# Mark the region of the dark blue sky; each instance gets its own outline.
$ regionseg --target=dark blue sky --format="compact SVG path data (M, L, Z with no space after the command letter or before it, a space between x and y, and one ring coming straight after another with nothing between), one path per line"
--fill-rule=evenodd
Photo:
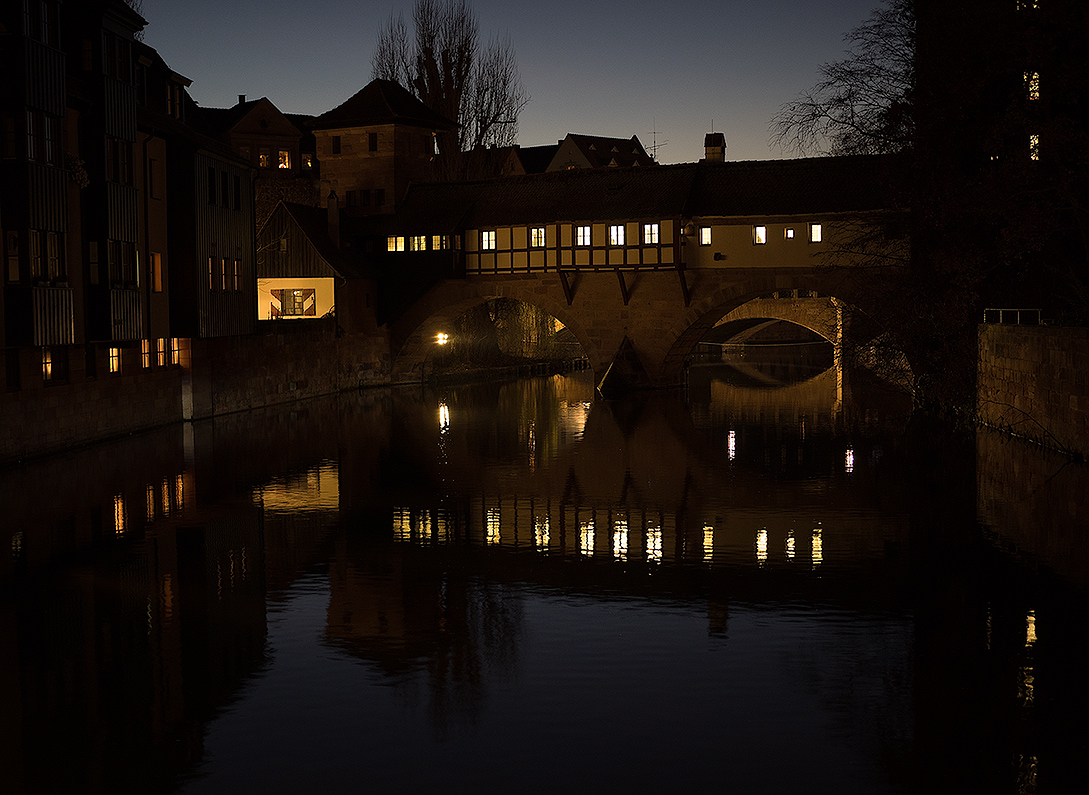
M521 77L531 99L521 118L519 140L525 146L553 143L569 132L626 137L636 134L649 149L656 129L662 163L691 161L702 156L703 135L713 127L727 136L729 159L764 159L790 155L769 145L769 121L779 107L816 83L820 63L841 58L847 47L844 36L868 17L880 0L767 0L760 2L674 0L670 2L549 0L533 4L496 0L474 0L482 36L509 35L518 57ZM232 106L243 92L251 99L267 96L284 112L317 114L338 105L371 79L371 58L378 30L396 9L411 17L412 0L312 0L302 3L279 0L144 0L143 12L149 23L145 36L175 70L194 80L190 93L201 106Z

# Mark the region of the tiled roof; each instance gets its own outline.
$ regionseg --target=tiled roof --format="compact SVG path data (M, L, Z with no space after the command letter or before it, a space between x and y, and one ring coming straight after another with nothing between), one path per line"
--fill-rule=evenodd
M544 173L559 148L559 144L528 147L517 147L515 150L524 170L528 174Z
M633 136L629 139L595 136L569 133L564 140L560 142L560 151L564 142L570 141L588 162L591 168L642 166L654 165L654 161L647 155L637 137ZM564 163L553 163L548 167L555 170L565 168Z
M479 182L421 184L412 186L397 213L381 222L390 234L445 233L459 229L541 222L613 221L646 218L814 214L882 209L889 205L886 188L891 161L881 156L713 163L701 162L651 168L586 169L529 174Z
M396 122L435 129L453 129L457 124L431 109L396 82L384 80L373 80L345 102L315 118L310 124L311 129L330 129L390 123Z

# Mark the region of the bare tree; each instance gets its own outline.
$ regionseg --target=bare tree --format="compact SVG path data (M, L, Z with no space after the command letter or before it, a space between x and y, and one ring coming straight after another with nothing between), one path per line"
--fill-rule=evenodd
M438 134L440 151L448 163L457 163L456 167L448 170L448 176L464 176L467 160L460 154L488 147L511 145L516 140L518 117L529 99L520 80L514 50L508 38L494 37L484 48L480 45L477 19L468 0L416 0L413 11L413 31L411 36L402 14L392 15L387 25L379 34L372 62L372 77L397 81L414 93L426 106L458 123L456 131Z
M820 71L823 78L817 85L783 106L772 120L772 141L782 148L802 154L823 154L842 155L898 152L911 148L914 136L915 36L914 0L892 0L887 7L875 10L869 20L849 33L846 38L853 46L844 60L822 65Z

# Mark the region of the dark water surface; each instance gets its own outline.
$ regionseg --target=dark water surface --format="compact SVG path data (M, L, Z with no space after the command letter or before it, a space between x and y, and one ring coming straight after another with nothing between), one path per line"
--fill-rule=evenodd
M840 373L749 364L694 366L688 391L597 401L585 374L430 390L381 390L238 415L95 446L0 473L0 793L602 792L858 793L1082 791L1089 746L1087 470L989 432L958 440L907 425L903 403Z

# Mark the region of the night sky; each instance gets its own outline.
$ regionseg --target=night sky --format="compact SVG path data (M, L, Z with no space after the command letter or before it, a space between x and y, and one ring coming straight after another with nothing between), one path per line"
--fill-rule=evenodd
M769 123L778 108L817 82L820 63L841 59L848 46L844 35L867 19L880 0L765 0L761 2L678 0L654 3L637 0L598 3L555 0L528 5L504 0L474 0L482 37L509 35L517 55L522 80L531 98L520 119L519 144L526 146L554 143L569 132L622 137L638 136L648 150L657 135L661 163L691 162L703 156L703 136L713 128L726 134L729 160L794 156L769 144ZM377 34L393 10L402 10L410 22L412 0L312 0L304 4L282 0L144 0L145 38L176 71L193 80L191 95L201 106L229 107L244 93L249 100L267 96L284 112L319 114L343 102L371 79L371 59Z

